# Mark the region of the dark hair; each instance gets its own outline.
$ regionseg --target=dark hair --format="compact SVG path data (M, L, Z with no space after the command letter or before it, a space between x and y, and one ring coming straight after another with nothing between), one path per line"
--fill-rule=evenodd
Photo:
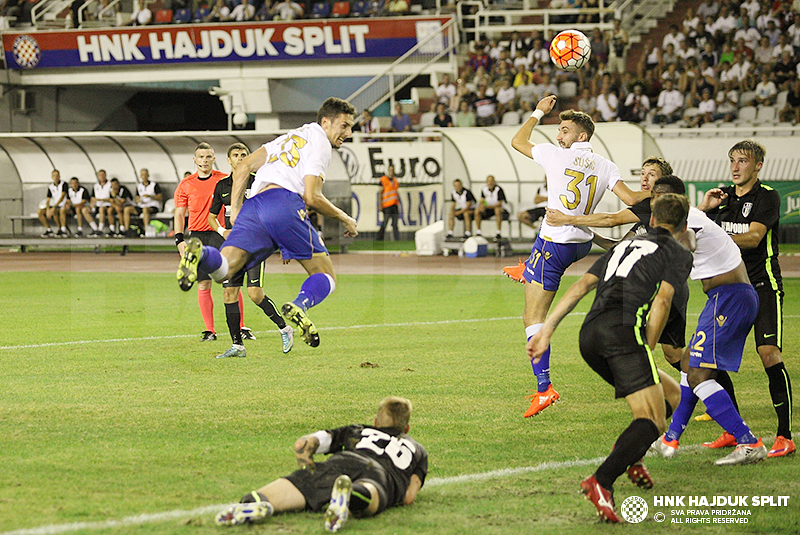
M116 177L114 179L113 177L110 181L111 184L117 183L118 185L119 181Z
M765 147L756 141L751 139L747 139L737 143L729 150L728 155L730 158L734 152L741 152L755 159L756 163L763 163L766 153Z
M247 151L249 155L249 149L245 144L238 142L234 143L228 147L227 152L227 157L230 157L232 151L238 149Z
M342 99L335 97L330 97L324 101L317 114L317 122L321 123L322 118L326 117L332 120L336 119L339 115L345 114L355 116L357 110L350 103Z
M650 156L642 164L642 168L646 165L651 165L659 168L662 176L673 175L673 170L670 164L662 157Z
M575 110L565 110L559 114L559 119L562 121L572 121L582 130L587 134L587 140L590 140L593 135L595 129L595 125L590 115L584 112Z
M670 175L666 175L656 180L652 187L654 191L658 186L663 186L669 190L663 193L671 193L681 195L685 195L686 192L684 183L680 178L671 174Z
M201 142L199 143L198 143L194 150L195 153L198 150L214 150L212 146L209 143L205 142Z
M686 225L689 209L688 196L672 193L666 193L657 197L653 202L652 213L657 224L663 224L670 225L675 230L682 230Z

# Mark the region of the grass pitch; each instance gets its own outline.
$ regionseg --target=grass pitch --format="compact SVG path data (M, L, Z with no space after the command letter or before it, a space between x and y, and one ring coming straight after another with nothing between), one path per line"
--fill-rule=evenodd
M291 447L295 438L308 432L358 422L371 423L380 398L392 394L409 397L415 405L411 434L429 449L429 477L414 506L390 510L374 519L350 521L345 530L354 533L442 534L603 533L621 529L653 533L800 533L800 471L797 456L741 467L714 467L711 461L725 454L697 446L719 435L717 424L690 422L676 460L646 459L657 488L643 492L621 478L616 487L617 506L628 496L643 496L651 510L644 523L622 527L596 524L594 507L579 495L578 483L592 472L631 418L626 404L584 364L577 351L577 332L591 301L589 295L560 327L553 345L552 376L562 401L533 420L521 418L529 403L522 397L536 385L523 349L522 287L502 277L380 276L340 276L338 290L310 314L321 332L321 347L313 349L299 341L290 355L281 354L279 335L262 313L246 300L245 320L259 338L247 344L248 358L215 360L228 346L220 288L214 288L218 342L199 343L200 321L195 292L180 293L172 274L7 273L0 281L0 292L5 318L0 324L0 533L183 534L228 533L322 533L322 516L304 513L277 516L261 527L217 528L212 513L178 514L157 519L152 515L236 501L245 493L295 469ZM765 373L749 340L741 372L734 379L742 412L755 432L771 444L776 424ZM788 507L747 507L746 524L671 524L690 509L688 496L790 495ZM785 361L798 387L800 368L793 356L798 348L798 281L786 280ZM278 303L294 297L303 277L299 275L266 276L265 291ZM699 286L691 284L690 329L705 301ZM653 496L686 496L687 507L654 507ZM652 520L656 511L666 515L663 524ZM144 514L148 522L121 520Z

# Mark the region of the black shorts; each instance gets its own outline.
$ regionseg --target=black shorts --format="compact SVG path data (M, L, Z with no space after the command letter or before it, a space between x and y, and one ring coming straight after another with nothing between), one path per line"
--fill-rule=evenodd
M358 481L372 483L378 491L380 504L377 512L381 512L391 505L397 502L394 496L388 496L387 491L390 486L384 470L379 464L367 458L352 452L345 451L335 454L325 461L316 464L316 469L312 472L308 470L298 470L284 478L289 481L297 488L304 497L306 502L306 508L315 512L321 512L329 503L334 482L340 475L347 474L354 483Z
M615 398L621 398L660 382L653 355L646 343L645 327L638 329L632 326L621 325L621 314L617 312L608 312L583 323L580 333L579 342L581 355L588 365L609 384L615 387Z
M261 287L261 279L264 267L264 262L248 270L243 269L238 272L227 280L223 282L223 287L244 287L245 275L247 275L247 287Z
M546 208L542 207L538 207L540 208L535 208L527 210L528 217L531 222L535 222L545 217L546 213Z
M158 208L154 207L146 207L144 208L137 205L132 205L134 209L136 214L140 215L145 211L146 211L150 214L154 214L158 212Z
M205 245L219 249L225 241L221 235L215 231L189 231L189 238L197 238ZM210 275L202 269L198 268L197 282L202 281L211 280Z
M480 211L480 215L482 220L487 220L492 218L496 215L494 209L484 209ZM503 208L502 213L502 220L509 220L509 212Z
M677 348L684 348L686 345L685 339L686 323L686 314L689 295L688 281L679 287L675 288L675 292L673 296L672 303L668 318L659 340L660 344L667 344Z
M757 316L754 325L755 344L757 348L765 345L776 346L782 351L783 317L782 313L784 296L783 290L774 290L767 285L756 288L759 300L759 307Z

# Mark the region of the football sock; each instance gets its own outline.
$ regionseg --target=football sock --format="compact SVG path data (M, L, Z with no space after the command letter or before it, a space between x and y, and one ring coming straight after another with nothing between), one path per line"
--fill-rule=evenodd
M625 472L629 467L641 459L647 452L650 446L659 436L658 428L652 420L644 418L637 418L629 426L619 437L611 453L595 472L595 476L599 484L609 490L613 489L613 484L619 476Z
M243 296L241 291L239 291L238 296L238 307L240 315L240 325L239 323L240 331L244 326L243 315L244 311L243 302Z
M241 318L239 306L237 302L232 303L225 303L225 311L227 324L233 345L243 345L242 339L240 321L241 323Z
M93 231L97 231L98 229L97 224L94 222L89 222L90 227Z
M371 495L368 489L362 484L356 481L352 486L352 490L351 499L349 505L349 509L354 515L362 512L371 504Z
M240 503L268 502L269 500L262 494L256 491L252 491L252 492L244 496L240 501Z
M221 255L219 250L213 247L207 246L203 246L199 265L205 272L209 274L214 281L221 282L227 278L228 272L228 263L226 258Z
M697 403L698 398L689 386L686 372L682 372L680 384L681 392L681 399L679 405L674 411L669 427L665 434L666 441L678 440L685 429Z
M734 387L730 375L727 371L723 370L719 370L717 374L716 380L725 390L728 394L735 408L739 413L739 407L735 395Z
M203 290L198 288L198 301L202 317L207 331L214 332L213 305L213 300L210 289Z
M303 283L300 291L293 303L304 310L304 311L320 303L335 290L335 283L332 277L325 273L316 273L309 276Z
M548 346L538 363L531 362L532 368L537 380L537 388L538 392L545 392L551 384L550 377L550 367L549 363L550 355L550 346ZM539 323L526 327L526 334L527 340L530 340L533 336L539 332L543 324Z
M752 444L758 441L734 407L729 395L714 379L709 379L696 386L694 392L705 404L709 415L727 432L734 436L739 444Z
M279 313L275 304L269 297L265 295L261 302L257 304L271 320L279 329L283 329L286 325L285 321L281 314Z
M783 361L765 369L769 380L769 390L773 405L778 418L778 426L777 435L788 439L792 438L791 431L792 393L791 382Z

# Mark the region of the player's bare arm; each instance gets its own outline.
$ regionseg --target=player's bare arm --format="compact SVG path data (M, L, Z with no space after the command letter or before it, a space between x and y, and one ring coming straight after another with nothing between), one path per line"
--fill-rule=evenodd
M182 206L180 207L175 207L174 212L174 234L183 234L185 230L185 220L188 207ZM182 258L186 246L185 242L181 241L181 242L177 244L178 251Z
M647 343L651 350L655 349L668 318L672 300L674 293L674 289L667 281L662 281L657 294L652 303L650 312L647 319L646 331Z
M306 175L305 180L304 202L311 208L324 216L337 219L342 222L345 227L345 236L357 236L358 232L356 228L357 222L343 211L334 205L326 198L322 192L323 181L321 177L313 175Z
M312 434L313 435L306 435L296 440L293 450L297 461L301 469L305 469L314 470L315 465L313 457L319 447L320 443L318 438Z
M645 199L650 198L650 191L632 191L624 182L619 180L612 189L613 193L628 206L633 206Z
M262 146L244 159L237 165L232 174L231 211L230 217L231 225L233 225L244 201L244 194L249 177L266 163L267 157L266 149Z
M557 326L566 315L569 314L585 295L596 287L599 279L590 273L585 273L581 279L574 283L559 301L553 310L547 318L540 331L529 340L526 346L528 355L533 362L538 362L550 344L550 340Z
M403 500L403 505L408 505L412 504L415 500L418 492L422 485L422 482L418 475L412 473L408 487Z
M740 234L731 235L731 237L740 249L749 249L756 248L767 233L767 227L761 223L757 222L751 222L749 226L748 232Z
M616 213L598 213L587 215L578 216L565 214L557 210L548 208L546 211L546 222L550 225L554 226L573 225L579 225L603 228L608 228L630 223L635 223L639 222L639 218L629 209L624 209Z
M525 156L532 159L531 150L535 145L529 139L533 129L540 120L536 117L530 116L513 137L511 143L512 147ZM551 95L541 99L537 105L536 110L540 110L545 115L549 113L554 107L557 100L557 96Z
M697 207L699 209L705 212L706 211L719 207L723 201L727 198L727 194L720 188L712 188L705 193L703 200Z
M606 250L607 250L615 246L621 240L617 240L610 238L608 238L596 233L593 233L593 243Z

